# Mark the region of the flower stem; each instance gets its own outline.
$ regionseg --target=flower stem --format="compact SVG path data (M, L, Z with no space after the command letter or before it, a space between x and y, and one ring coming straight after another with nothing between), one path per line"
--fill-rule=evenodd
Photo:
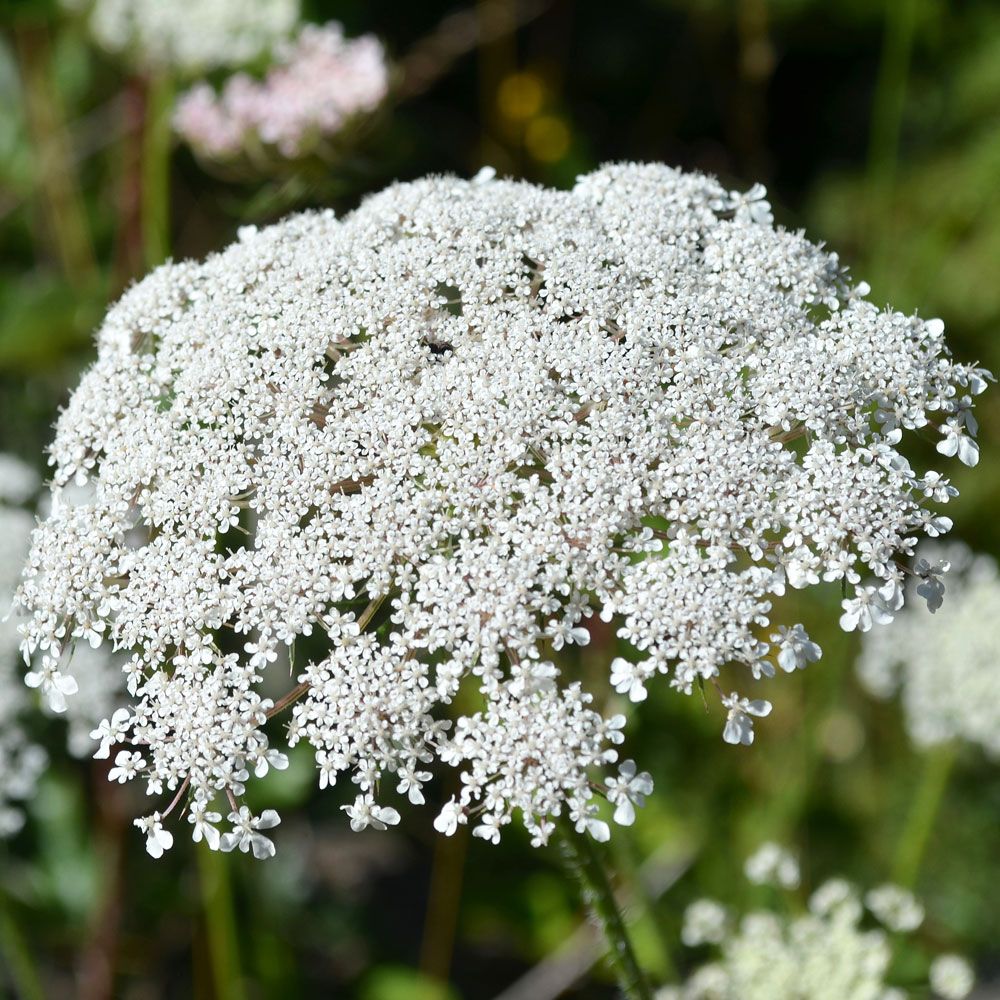
M899 144L903 121L919 0L886 0L884 41L873 105L870 130L868 173L868 212L869 242L875 248L871 256L870 271L874 281L883 279L889 252L890 238L888 228L891 212L891 202L898 164Z
M581 895L596 923L604 935L608 947L607 958L626 1000L652 1000L652 990L636 958L624 917L613 892L604 863L593 842L586 834L578 833L570 822L564 821L559 828L560 849L565 868L581 888Z
M443 983L448 982L459 920L463 876L468 846L468 828L463 826L451 837L438 836L435 841L429 892L420 951L420 970L430 978Z
M911 888L915 885L930 836L942 803L957 752L956 746L952 743L932 749L927 753L923 775L914 797L897 847L892 877L896 883L906 888Z
M161 71L150 77L147 86L142 154L141 211L145 262L151 269L166 260L170 250L170 181L171 119L174 91L173 83L169 75Z
M210 961L216 996L234 1000L245 1000L246 994L240 968L236 923L233 904L231 884L227 858L216 851L201 848L195 851L198 859L202 902Z

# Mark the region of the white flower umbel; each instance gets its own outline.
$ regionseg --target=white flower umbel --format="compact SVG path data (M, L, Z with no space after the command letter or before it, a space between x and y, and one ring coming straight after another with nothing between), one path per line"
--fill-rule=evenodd
M46 753L30 739L23 722L30 703L18 670L20 637L17 622L9 613L36 522L30 510L20 506L35 500L41 482L35 471L13 456L0 454L0 687L3 693L0 702L0 837L15 832L23 824L23 814L12 805L12 801L30 799L46 762ZM45 710L65 718L69 728L68 742L72 753L85 757L94 750L88 733L113 708L123 688L120 670L107 654L107 649L95 649L83 641L72 652L72 675L59 670L54 659L42 657L36 669L27 673L27 685L40 691Z
M288 737L313 745L319 783L355 782L352 822L379 816L367 801L396 793L418 803L435 759L462 769L461 793L439 819L445 833L464 823L489 842L519 813L537 844L547 841L558 816L603 840L599 796L609 793L622 823L649 792L649 777L627 767L607 785L600 773L616 762L624 719L599 713L612 685L637 700L660 674L683 693L706 681L721 693L815 661L820 651L794 622L772 622L772 599L785 590L835 581L848 590L845 626L862 628L899 610L901 567L920 533L948 530L935 508L954 492L940 474L915 472L897 449L912 429L938 427L947 437L987 382L982 370L950 361L940 323L875 308L831 253L772 223L761 189L736 197L711 178L654 165L606 166L561 192L480 173L472 182L440 177L391 187L340 220L328 211L295 216L267 229L244 228L237 243L203 263L168 263L130 290L110 312L98 336L98 358L62 415L51 454L55 492L76 480L94 484L90 503L58 506L36 533L19 600L33 671L74 672L63 655L74 640L105 641L130 654L128 718L113 738L145 761L136 771L148 790L207 813L235 814L246 783L274 764L268 719L294 703ZM591 614L610 622L630 648L596 701L552 663L556 647L586 643ZM746 745L771 704L736 693L724 698L726 739ZM274 705L261 692L262 677L295 639L296 687ZM459 686L479 703L448 728ZM108 730L97 729L102 752L117 755Z
M90 33L100 46L110 52L123 55L145 70L169 68L183 75L193 75L221 67L241 66L249 63L287 37L299 19L299 0L141 0L63 0L65 6L86 11Z
M686 911L681 940L690 947L715 946L718 953L714 961L696 970L684 984L662 989L657 1000L889 1000L911 995L891 984L890 972L897 936L914 931L923 919L923 907L908 891L887 884L864 896L871 915L866 915L858 889L842 879L832 879L818 888L810 898L808 912L801 912L791 898L771 910L761 909L737 917L722 905L710 900L695 901ZM956 956L940 956L930 965L929 980L938 997L960 1000L969 994L974 980L968 963ZM793 857L777 845L765 845L767 857ZM746 863L748 876L759 859L760 852Z
M14 593L20 578L22 565L28 553L30 536L35 524L34 516L16 505L30 499L38 487L38 476L32 469L13 456L0 455L0 691L0 838L14 834L23 824L24 818L20 803L32 797L39 777L46 763L46 753L33 742L23 724L23 717L28 704L28 694L19 676L18 663L19 636L16 621L9 614Z
M978 744L995 759L1000 757L1000 634L995 623L1000 619L1000 574L994 559L974 554L963 544L926 543L919 547L910 580L908 606L895 626L866 635L857 670L865 686L877 696L887 698L899 691L908 731L915 744L925 747L959 739Z

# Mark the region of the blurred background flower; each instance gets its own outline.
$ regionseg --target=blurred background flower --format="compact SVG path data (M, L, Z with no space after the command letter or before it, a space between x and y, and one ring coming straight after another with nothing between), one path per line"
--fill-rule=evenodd
M323 26L304 25L294 39L277 49L275 62L261 81L240 73L229 78L218 96L207 83L200 83L179 97L173 119L178 134L206 159L232 160L242 153L252 159L272 146L281 157L297 159L328 144L352 119L375 110L388 93L389 71L380 42L372 35L347 40L340 25L333 21Z

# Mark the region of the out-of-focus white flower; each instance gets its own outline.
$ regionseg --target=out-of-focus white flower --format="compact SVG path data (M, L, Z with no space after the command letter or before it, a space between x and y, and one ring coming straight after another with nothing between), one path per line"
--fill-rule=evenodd
M726 935L729 919L729 914L726 908L713 900L701 899L689 905L685 911L681 935L682 942L689 947L694 947L709 943L718 944L722 942Z
M924 920L924 909L922 905L911 892L893 884L886 884L871 890L865 895L865 906L887 927L894 932L910 932L919 927Z
M174 115L174 126L181 137L206 158L225 160L271 147L287 158L303 157L336 136L353 118L374 111L388 93L389 69L381 43L371 34L349 40L335 21L323 26L305 25L292 43L278 47L275 64L261 81L241 73L229 78L218 95L208 83L198 84L179 98Z
M910 994L890 982L894 940L881 928L869 927L857 888L840 877L827 881L811 898L809 912L796 914L787 901L773 910L754 910L737 919L717 901L700 900L688 907L681 936L687 947L715 946L718 958L695 970L686 982L665 989L672 1000L904 1000ZM896 934L909 933L919 925L924 909L910 894L893 886L884 886L867 894L866 899L874 903L873 913ZM960 957L944 955L934 960L930 972L930 985L943 1000L961 1000L969 994L973 981L970 967ZM768 854L792 857L786 849L768 844ZM752 857L746 867L748 875L757 863Z
M974 973L967 960L958 955L948 954L939 956L932 962L929 975L931 988L942 1000L964 1000L971 992L975 982Z
M857 666L861 680L871 692L886 699L899 691L908 732L917 745L924 747L959 739L978 744L991 756L1000 758L1000 632L995 625L1000 618L1000 575L993 558L974 554L962 544L926 543L919 548L911 588L914 592L897 625L866 636Z
M862 906L856 887L843 878L831 878L818 887L809 898L809 909L815 915L826 918L838 914L849 914L852 920L859 918L862 911Z
M0 453L0 505L16 505L25 503L33 497L40 485L40 478L35 470L14 456ZM4 540L6 545L17 548L17 536L11 537L5 536Z
M299 0L132 0L64 0L70 8L87 10L88 25L94 40L107 51L120 55L143 69L170 69L185 77L218 68L246 65L269 51L290 33L299 18Z
M767 842L747 859L744 869L747 879L754 884L766 884L788 889L798 888L800 877L798 861L790 851L772 842Z

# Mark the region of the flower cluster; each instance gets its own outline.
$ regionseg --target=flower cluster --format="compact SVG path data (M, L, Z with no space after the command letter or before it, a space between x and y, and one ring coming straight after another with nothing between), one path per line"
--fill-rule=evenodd
M191 76L218 68L245 65L270 51L275 44L287 37L299 20L299 0L159 0L62 0L67 7L86 9L90 33L99 46L112 53L124 55L144 69L169 69L183 76Z
M218 96L210 84L201 82L180 97L174 115L174 128L200 155L225 160L273 146L283 158L302 157L339 133L352 118L373 111L388 93L389 72L381 43L372 35L347 40L340 25L332 22L324 26L305 25L295 40L277 47L275 64L261 81L241 72L229 78Z
M17 804L31 798L46 761L46 753L31 740L22 723L22 718L29 697L17 671L19 636L16 622L9 616L10 605L29 547L29 541L35 522L31 514L19 506L31 497L38 488L38 479L34 471L12 456L0 454L0 611L0 688L3 692L0 702L0 838L15 833L24 823L23 813Z
M771 885L791 890L798 888L800 881L800 869L796 857L780 845L767 841L746 862L744 872L747 879L752 883L758 885Z
M1000 758L1000 637L995 624L1000 617L1000 576L996 562L988 556L974 554L963 544L926 543L918 549L909 584L914 600L900 619L899 626L866 635L857 670L865 686L879 697L888 698L899 690L909 735L918 746L925 747L959 739L978 744L991 756ZM948 600L942 603L945 576L948 588Z
M950 360L939 323L875 308L831 253L773 224L762 190L729 193L711 178L654 165L605 166L564 192L494 178L432 178L388 188L340 220L328 211L299 215L266 229L244 228L237 243L204 262L167 263L130 290L110 312L98 336L98 356L61 417L51 452L55 493L76 480L94 485L89 503L61 503L37 530L17 603L25 614L24 648L49 699L58 700L75 674L65 656L74 641L107 642L128 653L128 700L95 731L120 780L138 780L173 803L142 822L155 852L166 846L161 821L182 801L199 839L255 847L278 817L242 815L245 782L285 763L269 721L293 704L288 738L312 745L321 785L347 776L357 787L351 825L391 826L399 813L380 799L393 790L419 804L435 759L460 769L462 789L437 818L444 833L464 823L491 842L517 812L540 844L560 817L602 839L601 797L611 801L616 822L630 822L652 783L628 760L608 778L624 723L559 671L562 648L587 643L592 614L612 624L629 650L611 665L610 684L637 702L658 674L683 693L709 683L723 699L726 740L746 745L771 704L739 694L739 686L807 666L821 653L799 624L772 625L772 601L786 589L837 581L846 591L843 625L863 629L899 609L902 567L919 534L945 532L950 522L933 508L955 492L938 472L916 472L898 450L905 430L937 427L948 450L972 458L971 397L986 387L986 372ZM273 665L290 658L299 684L281 696ZM236 840L213 825L228 814Z
M903 1000L909 993L889 982L895 936L913 932L923 923L924 909L911 893L895 885L883 885L862 896L853 885L836 877L823 884L809 897L807 911L790 915L788 904L777 910L761 909L737 917L724 905L707 899L694 902L685 913L681 939L689 947L712 946L718 950L718 959L697 969L683 985L666 987L657 992L657 1000L814 1000ZM955 955L938 955L929 965L930 988L943 1000L963 1000L971 991L975 980L967 961ZM747 873L771 866L780 855L782 866L795 865L790 855L773 845L766 845L761 854L747 861ZM793 879L777 877L770 884L798 885L799 877L796 865ZM866 926L866 911L880 926Z
M12 802L30 799L47 760L44 750L31 739L25 724L30 699L17 671L20 637L16 621L8 614L29 550L30 538L37 521L27 506L36 498L40 479L35 471L15 457L0 453L0 601L0 688L4 693L0 703L0 837L16 832L23 823L23 815ZM105 649L95 649L85 642L73 649L73 674L62 676L43 703L48 712L63 715L68 726L69 751L79 757L89 756L94 749L89 734L98 721L111 711L123 687L120 669ZM32 672L26 677L28 687L40 687L45 680L44 673Z

